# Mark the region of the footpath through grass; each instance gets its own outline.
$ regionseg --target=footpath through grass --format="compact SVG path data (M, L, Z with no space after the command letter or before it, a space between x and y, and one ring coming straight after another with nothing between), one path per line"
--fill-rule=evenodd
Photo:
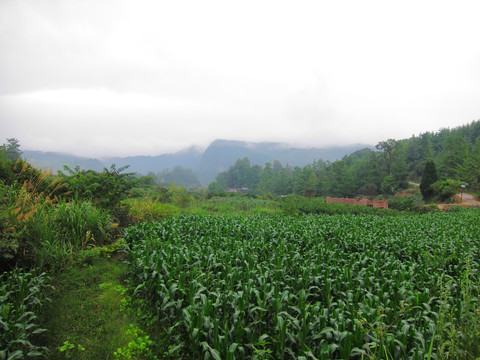
M58 275L54 282L55 291L52 297L52 301L45 313L45 326L48 330L45 336L45 341L50 350L48 359L67 359L65 358L90 360L99 359L105 360L120 358L113 354L120 348L127 348L132 336L126 333L134 322L132 314L121 310L125 292L124 281L126 266L120 254L110 258L96 256L88 261L70 268Z

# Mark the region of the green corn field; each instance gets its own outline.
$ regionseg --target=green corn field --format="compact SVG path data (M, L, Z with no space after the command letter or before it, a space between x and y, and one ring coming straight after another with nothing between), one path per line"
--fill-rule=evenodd
M50 299L44 294L53 287L49 284L51 278L44 273L39 274L36 270L26 271L17 268L9 273L0 274L0 360L28 359L41 357L45 355L47 351L46 347L39 346L35 345L33 339L47 330L43 328L38 316L41 310Z
M168 336L172 358L215 359L414 359L469 358L469 352L479 351L470 330L480 322L480 307L478 301L479 279L480 211L470 210L456 213L395 216L306 215L298 217L257 215L248 217L183 216L160 223L141 224L127 229L130 286L149 312L152 325Z

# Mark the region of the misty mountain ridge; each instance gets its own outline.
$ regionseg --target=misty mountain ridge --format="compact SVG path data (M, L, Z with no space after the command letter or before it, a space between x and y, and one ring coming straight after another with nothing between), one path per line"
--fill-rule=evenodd
M99 171L114 164L118 167L130 165L129 171L145 175L150 172L156 173L166 169L171 169L177 166L192 169L198 177L202 185L205 186L214 181L218 173L225 171L239 159L248 157L252 165L256 164L260 165L277 160L283 165L296 166L304 166L316 160L333 161L338 160L355 151L370 146L360 144L345 146L334 146L322 148L301 148L293 147L283 143L267 142L249 142L219 139L214 141L203 151L194 147L190 147L174 153L149 156L110 157L102 158L89 158L54 152L31 151L25 150L22 157L38 168L48 168L55 172L62 170L64 165L71 167L78 166L82 169L88 169Z

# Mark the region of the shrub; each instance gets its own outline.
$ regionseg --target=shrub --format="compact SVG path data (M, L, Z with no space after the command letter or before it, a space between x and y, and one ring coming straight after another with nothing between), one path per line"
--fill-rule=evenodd
M139 222L158 221L179 215L180 211L178 207L172 204L167 204L152 200L143 200L131 199L124 202L128 205L130 214L135 220L135 222Z
M22 179L22 182L15 181L9 185L0 182L0 251L1 269L6 270L18 261L25 262L31 262L31 249L38 240L39 233L48 231L45 218L56 202L56 194L64 185L57 180L49 183L46 179L50 174L46 172L31 171L31 167L26 163L17 163L18 169L17 178Z
M281 209L280 204L276 201L265 198L258 198L242 195L231 195L224 197L217 196L209 199L201 205L203 209L213 213L235 215L241 213L247 213L247 214L263 212L272 213L278 213Z
M436 197L441 201L449 201L459 190L462 182L458 180L447 179L442 181L437 181L431 185L431 187Z
M389 201L389 208L398 210L403 211L412 211L416 209L415 200L413 197L397 197L390 200Z
M88 245L102 245L106 243L109 238L109 234L112 229L112 219L107 210L96 208L90 201L82 200L84 201L63 202L57 206L53 215L52 224L56 237L63 242L71 245L74 250L85 249Z
M54 271L58 270L72 261L74 252L107 243L111 236L113 229L112 219L107 210L96 208L90 201L74 201L70 203L63 202L52 208L38 212L29 223L27 236L30 244L30 262L43 269L47 267Z
M282 206L284 213L289 215L304 214L352 214L356 215L365 214L388 215L395 215L399 213L394 210L371 208L367 206L336 203L327 204L324 198L314 198L310 199L300 196L286 196L282 202Z
M65 165L64 169L65 173L60 172L60 176L66 184L66 188L69 192L64 195L70 199L79 200L89 200L95 202L95 204L103 208L109 209L115 216L118 210L121 214L120 202L127 197L129 191L135 184L132 178L134 173L123 173L129 166L124 166L117 168L113 163L109 169L104 168L102 173L91 170L81 170L78 166L72 169Z

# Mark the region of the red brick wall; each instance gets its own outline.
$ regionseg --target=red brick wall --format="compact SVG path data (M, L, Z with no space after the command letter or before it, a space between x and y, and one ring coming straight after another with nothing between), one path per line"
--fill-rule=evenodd
M342 203L352 205L363 205L370 206L374 208L377 208L388 209L388 201L386 200L377 200L359 199L339 198L327 197L326 201L327 205L329 203Z

